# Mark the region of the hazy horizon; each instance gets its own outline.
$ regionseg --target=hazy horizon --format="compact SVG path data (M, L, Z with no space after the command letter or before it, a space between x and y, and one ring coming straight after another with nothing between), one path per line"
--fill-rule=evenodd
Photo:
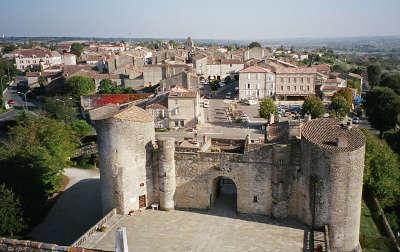
M21 0L1 0L0 5L0 34L9 37L73 37L96 38L141 38L180 39L190 36L194 39L225 40L263 40L286 39L324 39L339 38L384 37L400 36L400 16L397 12L400 8L400 1L396 0L354 0L350 2L345 0L330 1L326 0L299 0L267 1L257 0L247 4L242 1L222 0L218 1L206 0L200 2L175 0L165 1L150 0L144 1L137 1L121 0L117 1L95 0L71 0L67 2L62 2L58 0L43 0L39 1Z

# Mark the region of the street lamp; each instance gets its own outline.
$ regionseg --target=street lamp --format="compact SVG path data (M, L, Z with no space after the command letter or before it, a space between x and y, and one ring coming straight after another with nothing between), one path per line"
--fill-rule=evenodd
M28 110L27 100L26 95L32 91L30 90L28 90L28 91L24 93L25 92L16 92L19 94L23 94L24 95L25 105L25 110Z

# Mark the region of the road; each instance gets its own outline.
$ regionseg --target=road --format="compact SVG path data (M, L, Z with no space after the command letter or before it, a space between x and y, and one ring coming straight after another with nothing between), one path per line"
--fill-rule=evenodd
M27 106L28 108L32 108L36 107L36 104L30 101L29 102L29 97L27 97L27 102L25 102L25 98L23 94L22 93L27 91L24 88L18 87L18 83L22 82L22 78L16 78L16 80L9 85L4 95L7 102L11 100L14 100L15 104L14 103L13 107L18 108L23 108Z

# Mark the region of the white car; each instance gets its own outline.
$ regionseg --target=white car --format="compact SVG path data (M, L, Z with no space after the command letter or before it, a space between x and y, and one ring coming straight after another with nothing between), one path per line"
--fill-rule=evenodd
M209 100L208 99L204 99L203 102L203 106L204 108L208 108L209 106Z
M249 100L245 100L244 103L248 105L254 105L258 104L258 101L254 99L247 99Z

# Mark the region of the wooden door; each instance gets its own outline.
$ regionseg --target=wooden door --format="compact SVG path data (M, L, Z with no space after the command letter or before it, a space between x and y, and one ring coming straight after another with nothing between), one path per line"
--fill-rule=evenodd
M146 195L142 195L140 196L139 197L139 208L146 208Z

